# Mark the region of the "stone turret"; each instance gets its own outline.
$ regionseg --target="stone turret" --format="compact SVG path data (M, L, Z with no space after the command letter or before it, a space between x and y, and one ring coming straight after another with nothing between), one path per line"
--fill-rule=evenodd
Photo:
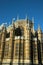
M14 26L14 22L12 22L12 26L10 32L10 47L11 51L10 49L11 54L10 52L11 58L11 63L10 61L11 65L12 65L13 61L13 57L14 49L14 36L15 38L14 33L14 28L15 30Z
M40 47L40 49L38 49L38 53L39 57L38 55L39 63L40 65L42 62L42 32L39 24L38 26L38 39L39 43L38 41L38 47Z
M30 48L31 44L30 46L31 34L31 30L29 26L29 22L30 21L26 20L27 21L27 25L24 31L25 32L24 36L25 34L25 41L24 50L25 54L24 52L25 56L24 54L24 59L26 63L31 63L31 59L30 56L31 58L30 54L31 56L30 52Z

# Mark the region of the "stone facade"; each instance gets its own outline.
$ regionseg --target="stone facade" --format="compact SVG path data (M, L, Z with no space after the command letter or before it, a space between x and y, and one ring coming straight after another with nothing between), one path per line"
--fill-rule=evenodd
M3 25L0 31L0 65L43 65L43 35L42 37L43 34L39 26L37 31L34 30L34 25L33 20L31 21L32 20L28 20L28 18L25 19L19 19L15 21L12 21L12 24L7 27L7 28Z

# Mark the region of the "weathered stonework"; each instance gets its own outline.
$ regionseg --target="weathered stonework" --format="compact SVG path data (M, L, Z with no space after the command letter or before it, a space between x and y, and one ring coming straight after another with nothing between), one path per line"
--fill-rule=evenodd
M43 49L42 44L43 46L43 42L42 37L43 39L42 34L43 34L40 28L40 26L36 32L33 27L34 25L33 21L26 19L21 19L19 20L13 21L12 25L10 25L6 28L7 27L3 26L0 32L0 65L24 65L22 64L27 65L34 65L32 64L36 65L34 64L40 65L38 64L42 65L43 63Z

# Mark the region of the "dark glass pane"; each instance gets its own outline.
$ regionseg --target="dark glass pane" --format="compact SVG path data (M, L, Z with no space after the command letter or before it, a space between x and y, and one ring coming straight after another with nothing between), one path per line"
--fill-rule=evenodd
M15 36L22 36L22 33L20 28L16 28L15 31Z
M10 36L10 32L6 34L6 38L9 38Z

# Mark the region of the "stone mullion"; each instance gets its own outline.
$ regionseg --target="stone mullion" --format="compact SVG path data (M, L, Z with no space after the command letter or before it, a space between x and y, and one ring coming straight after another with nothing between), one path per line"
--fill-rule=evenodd
M20 65L20 56L21 44L21 38L20 36L19 47L19 60L18 65Z
M20 63L22 63L22 65L23 65L24 59L23 61L24 57L23 59L24 55L23 57L24 53L23 55L24 51L23 52L24 49L23 48L24 42L22 38L21 39L21 45L20 56ZM21 55L22 53L22 57Z
M4 59L6 59L7 60L8 59L8 55L6 56L5 55L7 53L8 54L9 51L9 47L8 44L5 41L6 44L5 44ZM6 47L8 48L6 49ZM8 46L8 47L7 46Z

